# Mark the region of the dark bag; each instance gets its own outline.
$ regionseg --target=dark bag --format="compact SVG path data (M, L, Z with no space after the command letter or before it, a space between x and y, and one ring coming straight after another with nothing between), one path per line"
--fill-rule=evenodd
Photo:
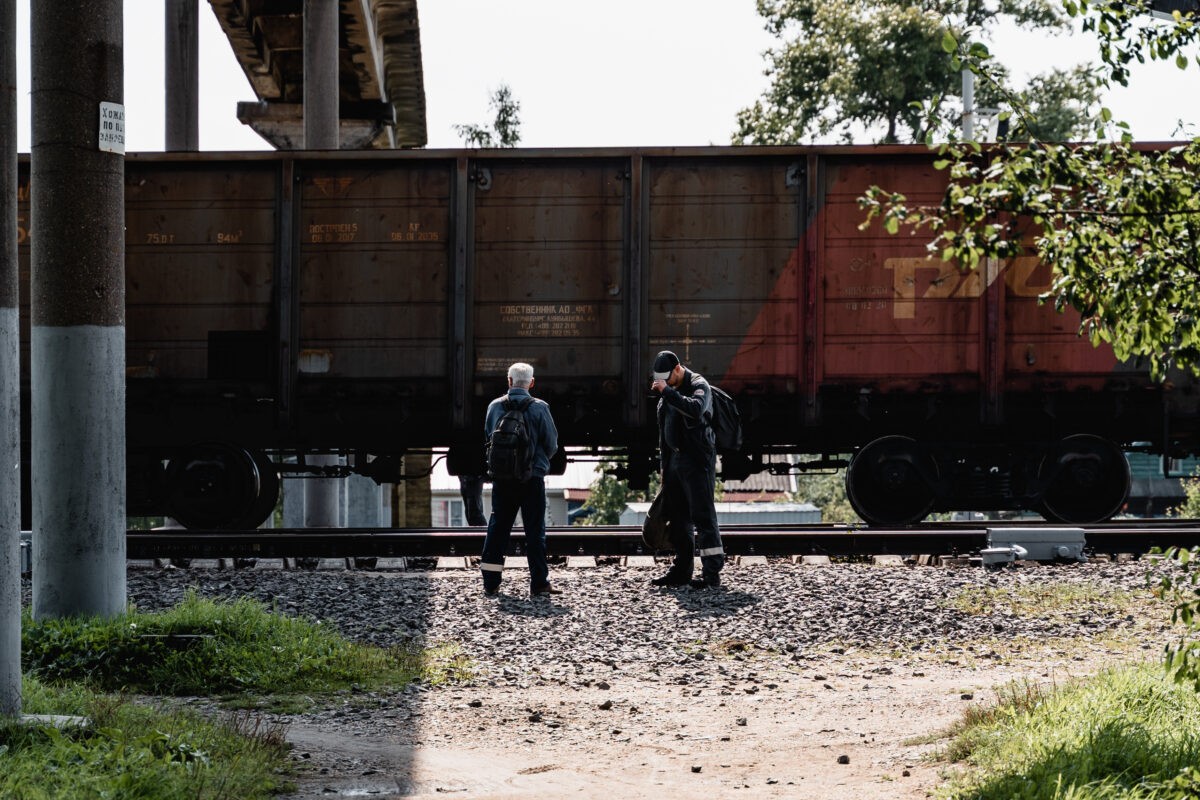
M487 443L487 465L492 481L503 480L525 481L532 477L533 461L533 449L525 413L534 398L529 398L519 403L506 398L503 403L504 412L493 431Z
M669 534L666 504L663 488L661 486L651 503L642 526L642 538L645 545L651 551L669 550L673 548Z
M742 432L740 418L740 413L735 401L727 392L712 384L712 415L710 423L715 435L717 451L723 453L734 453L740 451L742 444Z

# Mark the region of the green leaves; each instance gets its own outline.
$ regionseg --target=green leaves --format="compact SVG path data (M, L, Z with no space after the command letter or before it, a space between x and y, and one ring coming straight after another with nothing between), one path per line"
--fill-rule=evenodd
M1200 374L1200 192L1196 191L1200 141L1166 150L1150 150L1121 142L1098 145L1053 145L997 149L976 155L970 148L948 148L935 165L950 172L950 182L938 207L915 209L880 190L867 194L867 217L880 216L887 231L897 233L904 224L931 231L930 250L972 268L985 258L1009 258L1027 252L1021 241L1031 242L1039 258L1053 268L1052 294L1058 307L1073 306L1084 316L1081 332L1112 345L1119 358L1141 360L1159 377L1178 367Z
M976 105L1016 111L1023 123L1012 126L1012 134L1024 136L1036 117L1050 119L1052 138L1078 138L1089 130L1088 106L1094 101L1093 87L1074 70L1034 77L1023 87L1015 85L995 63L988 42L1001 25L1015 25L1052 34L1070 32L1069 22L1055 0L984 0L967 4L945 0L921 3L899 0L760 0L756 5L769 30L779 38L778 46L765 54L771 86L757 102L739 111L733 141L738 144L792 144L808 141L918 142L946 137L961 126L961 72L966 68L981 78L976 88Z

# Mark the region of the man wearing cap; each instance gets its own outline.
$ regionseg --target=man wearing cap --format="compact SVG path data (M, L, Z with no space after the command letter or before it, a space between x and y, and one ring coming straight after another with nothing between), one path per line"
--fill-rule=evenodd
M704 377L684 367L674 352L660 351L654 361L652 390L660 394L657 409L662 487L667 506L670 534L675 553L674 564L666 574L650 582L657 586L679 586L690 585L694 588L715 588L720 586L719 574L724 564L724 553L720 537L714 501L716 447L715 436L710 424L712 413L712 391ZM698 545L702 568L702 577L692 580L695 552Z

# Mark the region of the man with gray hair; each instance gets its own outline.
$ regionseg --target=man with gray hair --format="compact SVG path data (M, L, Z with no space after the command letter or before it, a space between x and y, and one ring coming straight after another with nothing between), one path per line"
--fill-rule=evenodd
M496 596L499 591L507 548L517 513L522 513L532 596L561 594L561 590L551 586L548 577L545 525L546 502L544 477L549 470L551 457L558 451L556 426L547 403L529 395L535 383L531 364L519 362L511 365L508 371L508 392L489 403L485 419L485 435L489 449L489 468L493 474L492 512L489 519L481 561L481 569L485 595ZM502 459L511 465L501 474L497 474ZM495 450L506 448L505 458L501 459Z

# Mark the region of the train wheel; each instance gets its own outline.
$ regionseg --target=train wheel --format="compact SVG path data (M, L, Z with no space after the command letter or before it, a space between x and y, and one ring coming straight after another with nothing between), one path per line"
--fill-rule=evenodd
M229 527L240 529L257 528L269 518L277 506L280 494L281 482L277 467L264 452L256 450L250 452L258 474L258 492L247 514Z
M901 436L887 436L872 441L854 456L847 471L846 488L849 501L858 515L869 524L883 526L906 525L920 521L932 510L935 499L933 483L937 476L937 467L932 458L923 452L914 439Z
M166 472L167 497L169 514L186 528L231 528L248 517L259 497L261 485L259 471L253 456L244 449L221 443L197 445L184 455L170 460Z
M1046 484L1041 504L1041 511L1048 521L1076 524L1092 523L1107 520L1119 511L1127 499L1130 482L1129 465L1120 449L1110 441L1093 435L1082 434L1067 437L1057 443L1043 459L1039 472Z

